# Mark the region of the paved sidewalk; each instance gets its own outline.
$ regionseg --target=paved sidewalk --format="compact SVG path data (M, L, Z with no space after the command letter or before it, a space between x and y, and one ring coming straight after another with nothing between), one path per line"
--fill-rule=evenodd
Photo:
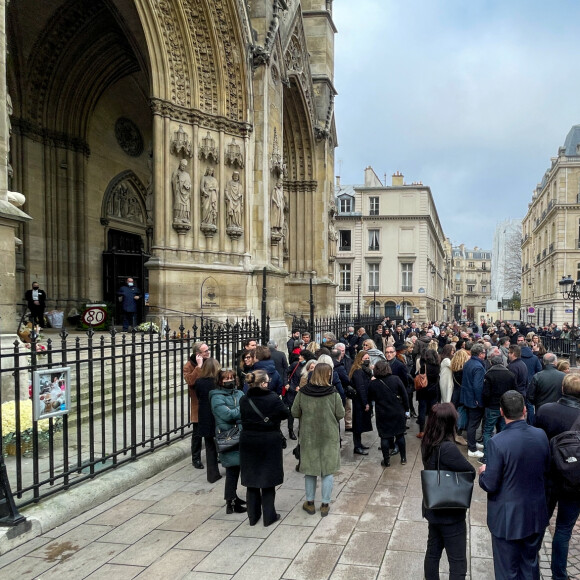
M371 447L369 457L352 456L352 436L344 435L341 470L336 476L329 517L310 516L303 511L304 477L296 472L291 440L285 454L285 482L277 491L276 505L282 520L267 528L260 523L251 528L244 514L226 515L223 497L223 478L216 484L207 483L204 471L193 469L189 459L181 462L130 490L0 557L0 577L4 580L105 578L109 580L139 579L240 580L257 578L299 580L385 580L395 578L421 578L428 526L421 516L421 503L419 442L415 424L407 436L408 464L401 467L399 456L392 458L392 468L381 468L376 433L364 435L364 442ZM490 537L486 525L486 494L475 484L472 507L468 515L468 579L485 580L494 578ZM441 566L442 578L447 578L448 564L444 555ZM542 567L546 578L550 578L548 562L543 554ZM320 506L318 489L316 507Z

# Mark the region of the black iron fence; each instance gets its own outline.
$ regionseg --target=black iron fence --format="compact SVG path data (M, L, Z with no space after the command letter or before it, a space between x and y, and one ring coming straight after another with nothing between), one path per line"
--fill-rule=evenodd
M294 315L291 323L292 329L303 331L307 331L313 334L313 338L318 340L322 332L332 332L338 339L347 330L349 326L353 326L357 330L360 326L364 327L368 334L372 336L378 324L382 322L383 316L362 315L354 321L353 316L339 316L314 318L312 321L303 317Z
M0 452L4 457L8 479L17 504L21 507L74 485L186 436L190 431L188 391L182 376L182 370L191 353L193 344L198 341L206 342L223 368L234 368L244 339L253 338L266 342L269 336L269 320L262 325L257 319L251 317L234 323L195 319L191 329L165 330L121 334L115 331L97 334L92 330L73 336L64 331L55 339L46 340L33 334L31 343L24 345L17 340L13 347L0 351ZM33 412L33 405L49 418L39 420ZM69 412L59 416L54 415L65 408ZM35 380L42 388L32 388ZM71 401L67 403L67 389Z
M547 351L552 352L558 356L569 357L571 348L573 341L572 339L560 338L546 337L544 336L539 338ZM578 351L578 339L576 339L577 353Z

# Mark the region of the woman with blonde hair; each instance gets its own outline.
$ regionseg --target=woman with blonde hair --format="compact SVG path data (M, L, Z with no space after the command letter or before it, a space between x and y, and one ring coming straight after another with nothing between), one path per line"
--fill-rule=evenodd
M321 485L322 501L320 509L321 518L328 515L334 480L333 474L340 469L340 437L338 424L345 414L343 405L339 395L331 384L333 367L324 363L318 363L315 368L308 384L299 391L292 407L292 415L300 420L300 462L297 470L305 475L305 485L306 499L302 508L310 515L314 515L316 510L314 504L317 482L317 478L321 476Z
M370 364L371 368L380 360L384 360L386 363L386 358L383 352L377 348L375 342L371 339L366 339L363 343L362 347L364 351L368 353L370 358Z
M459 417L458 422L458 434L456 438L456 442L462 445L467 445L467 442L464 437L460 436L463 430L467 425L466 423L467 419L466 410L460 403L460 395L463 373L464 364L471 358L470 352L462 348L456 351L451 361L451 365L450 366L453 378L453 391L451 399L451 403L454 405L458 412Z

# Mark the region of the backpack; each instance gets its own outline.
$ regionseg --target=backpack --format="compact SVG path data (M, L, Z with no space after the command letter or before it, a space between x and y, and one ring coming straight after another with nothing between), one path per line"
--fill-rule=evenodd
M580 415L569 430L562 433L552 438L550 443L550 447L552 458L552 464L559 477L562 491L567 492L580 493Z

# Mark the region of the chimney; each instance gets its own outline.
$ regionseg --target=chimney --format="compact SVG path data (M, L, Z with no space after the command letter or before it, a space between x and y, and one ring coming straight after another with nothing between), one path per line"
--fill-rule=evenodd
M404 184L404 175L398 171L392 175L392 186L403 186Z
M337 175L336 178L336 187L340 188L341 187L340 180L340 176Z

